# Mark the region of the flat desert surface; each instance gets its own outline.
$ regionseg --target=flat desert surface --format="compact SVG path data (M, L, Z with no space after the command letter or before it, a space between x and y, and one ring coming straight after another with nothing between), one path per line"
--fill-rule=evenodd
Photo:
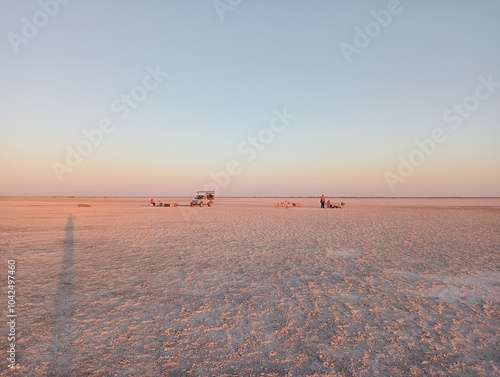
M148 207L149 198L36 198L0 197L0 268L2 272L0 376L490 376L500 376L500 199L334 199L348 203L341 209L319 209L319 199L286 199L291 202L301 201L302 207L275 208L273 204L285 199L249 199L217 198L213 207L189 208L189 198L164 198L165 202L179 202L179 207ZM8 306L7 287L9 267L15 265L15 305ZM9 368L9 340L15 330L15 367ZM7 322L14 311L16 316L13 330Z

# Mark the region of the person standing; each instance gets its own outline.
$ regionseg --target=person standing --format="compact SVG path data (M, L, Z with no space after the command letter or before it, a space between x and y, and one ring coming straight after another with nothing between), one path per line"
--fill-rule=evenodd
M325 208L325 197L323 194L320 199L321 208Z

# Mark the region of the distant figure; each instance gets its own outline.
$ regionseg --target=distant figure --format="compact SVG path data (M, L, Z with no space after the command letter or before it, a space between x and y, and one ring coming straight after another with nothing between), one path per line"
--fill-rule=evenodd
M331 203L329 199L328 199L326 203L326 207L329 208L331 208Z
M150 206L154 206L157 204L153 201L155 200L151 198L150 201Z
M325 208L325 197L326 196L322 195L320 200L321 208Z

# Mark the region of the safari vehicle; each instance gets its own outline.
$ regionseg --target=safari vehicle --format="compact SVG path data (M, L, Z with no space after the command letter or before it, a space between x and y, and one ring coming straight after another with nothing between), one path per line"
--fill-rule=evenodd
M201 207L205 205L205 204L211 207L214 201L215 197L215 191L197 191L195 196L191 202L190 204L192 208L193 207L197 205Z

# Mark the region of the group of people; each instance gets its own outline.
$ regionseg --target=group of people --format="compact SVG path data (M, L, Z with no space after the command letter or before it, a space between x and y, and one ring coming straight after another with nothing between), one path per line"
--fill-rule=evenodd
M322 195L320 199L321 208L342 208L343 207L345 203L343 202L335 203L331 203L330 199L326 200L324 195ZM325 206L326 204L326 207Z
M281 207L285 208L294 207L301 207L301 203L297 202L292 202L292 203L285 200L284 202L276 203L275 202L275 207Z
M151 198L149 204L151 206L168 207L176 207L179 205L176 203L162 203L161 201L157 202L155 202L153 198Z

